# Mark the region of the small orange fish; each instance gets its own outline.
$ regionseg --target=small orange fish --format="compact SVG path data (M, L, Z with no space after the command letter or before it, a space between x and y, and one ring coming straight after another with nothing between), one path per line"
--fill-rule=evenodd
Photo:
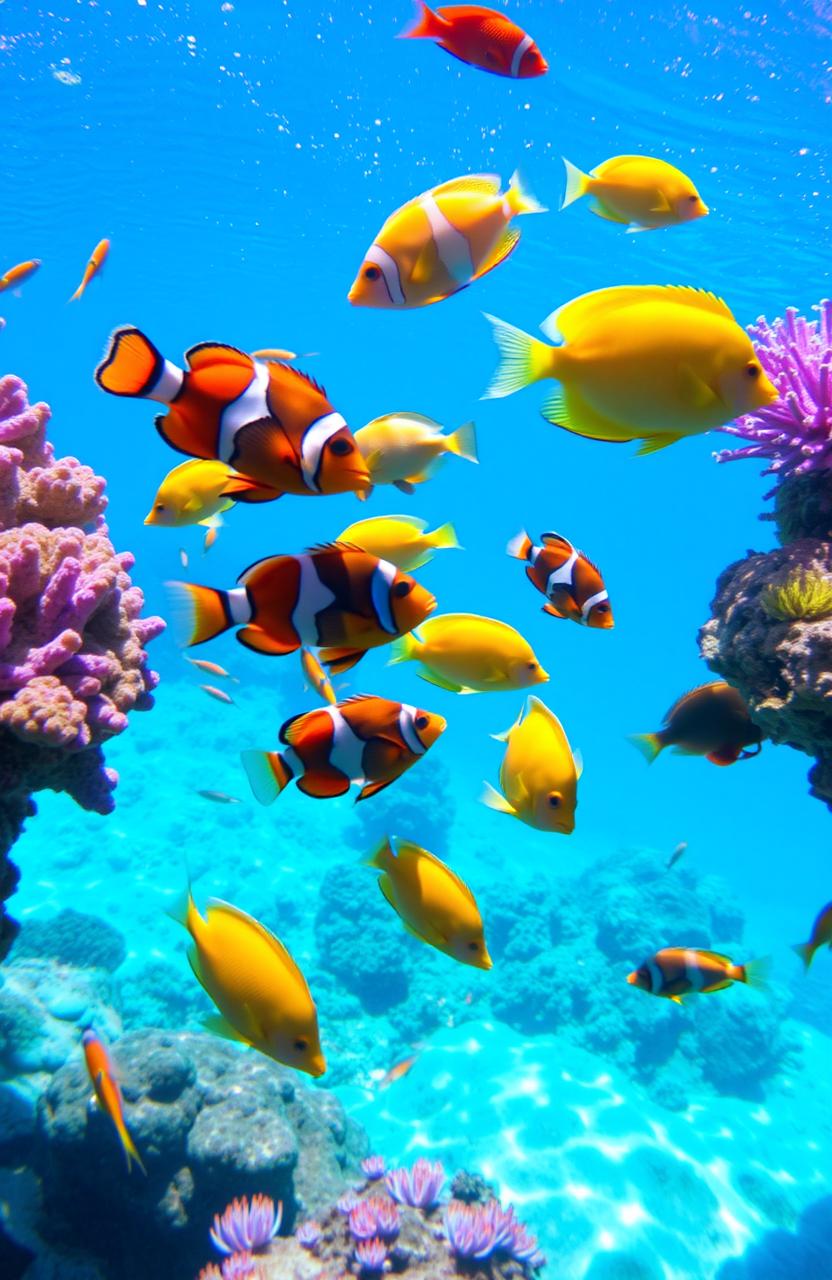
M223 792L212 790L198 789L196 794L205 799L218 803L225 804L238 804L242 802L239 799Z
M192 658L185 655L185 660L200 670L218 677L228 679L235 683L239 683L239 678L232 676L227 670L217 663L209 660Z
M203 684L198 687L215 699L226 704L235 705L231 696L222 690L214 686Z
M379 1082L378 1089L383 1090L407 1075L415 1064L419 1056L417 1053L406 1058L393 1066L384 1076Z
M99 1107L107 1114L115 1127L126 1156L129 1173L134 1161L145 1175L146 1170L124 1120L122 1095L106 1047L92 1029L88 1028L83 1033L82 1042L88 1071Z
M304 675L310 686L327 702L331 705L336 705L337 699L332 684L318 660L311 651L304 646L301 650L301 664Z
M203 542L203 554L206 554L213 546L216 542L219 534L219 530L217 526L211 526L206 531Z
M11 267L5 274L0 277L0 292L17 287L30 278L41 266L41 260L29 260Z
M268 348L255 351L251 353L252 357L266 360L285 361L291 361L297 359L297 354L291 351L277 348Z
M187 552L182 548L180 548L179 555L180 561L183 568L185 568L188 566L189 560Z
M97 244L86 267L80 284L70 299L72 301L80 299L92 279L101 269L108 255L110 247L110 241L105 238Z

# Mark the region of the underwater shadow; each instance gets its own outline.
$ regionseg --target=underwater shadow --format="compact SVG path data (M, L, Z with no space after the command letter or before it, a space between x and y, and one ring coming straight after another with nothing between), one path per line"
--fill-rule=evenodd
M748 1249L743 1256L724 1263L716 1275L715 1280L821 1280L821 1277L832 1276L832 1196L827 1196L809 1206L799 1218L794 1233L784 1229L773 1230Z

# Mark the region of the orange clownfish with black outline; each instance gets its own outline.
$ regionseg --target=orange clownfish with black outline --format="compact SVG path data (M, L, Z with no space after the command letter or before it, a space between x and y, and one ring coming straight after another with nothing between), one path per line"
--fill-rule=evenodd
M545 533L541 535L542 546L536 546L526 532L522 531L507 544L507 555L527 562L526 574L530 581L548 599L543 611L557 618L568 619L591 628L613 629L614 621L607 590L599 570L582 552L577 550L565 537L556 533Z
M99 1107L109 1118L114 1125L126 1157L129 1173L134 1162L146 1174L145 1167L124 1121L122 1094L106 1047L92 1028L87 1028L82 1034L82 1042L87 1068Z
M155 400L168 406L168 412L156 418L155 426L164 440L181 453L204 459L218 459L263 487L235 497L237 501L263 502L288 494L301 496L362 492L370 487L369 470L343 417L335 411L322 388L310 377L285 364L262 362L232 346L205 341L187 350L185 371L166 359L138 328L127 326L114 331L104 359L94 373L99 387L114 395Z

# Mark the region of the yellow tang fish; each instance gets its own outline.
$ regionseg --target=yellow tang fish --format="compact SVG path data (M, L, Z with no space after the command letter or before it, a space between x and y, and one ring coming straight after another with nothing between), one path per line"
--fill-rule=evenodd
M628 225L629 232L650 230L691 221L706 216L709 212L691 179L678 169L665 161L647 156L622 155L611 158L586 174L564 158L567 178L566 193L561 207L565 208L584 195L592 196L591 211L606 220Z
M303 975L284 945L257 920L230 904L211 899L204 918L198 913L189 888L180 903L168 913L186 928L195 942L188 955L194 973L222 1016L208 1020L209 1030L246 1044L278 1062L318 1077L324 1074L326 1066L320 1044L316 1008Z
M408 514L374 517L351 524L339 536L338 541L351 543L409 573L432 561L434 551L438 549L460 549L454 526L447 523L428 533L428 522Z
M173 468L162 482L144 524L166 527L180 527L197 524L216 528L221 513L231 508L239 496L261 489L254 481L240 475L223 462L210 459L190 459Z
M514 817L539 830L569 834L573 832L577 802L577 782L583 769L578 752L573 754L564 730L556 716L536 696L530 696L516 723L505 733L492 736L508 744L499 773L502 795L487 784L483 802L490 808Z
M562 386L542 406L543 417L555 424L583 437L610 442L643 441L639 454L651 453L686 437L720 427L734 418L759 409L777 400L779 395L762 368L750 340L721 298L691 287L635 285L602 289L579 297L550 315L540 328L553 342L563 338L563 345L552 347L489 315L503 360L484 398L503 397L543 378L555 378Z
M485 943L482 919L474 895L466 884L442 861L416 844L392 837L384 839L367 861L367 865L380 870L379 885L385 898L401 918L407 931L422 941L462 963L488 970L493 966Z
M502 193L500 176L483 174L468 175L443 183L407 202L387 219L370 248L347 297L353 305L380 308L414 308L446 299L490 271L509 256L520 240L520 232L509 226L514 215L547 211L524 189L518 173L513 174L507 192Z
M318 659L312 651L305 646L301 648L301 665L304 676L310 686L324 701L334 706L337 702L337 698L330 680Z
M459 694L520 689L548 681L549 677L526 640L515 628L501 621L475 614L458 613L436 616L419 625L417 634L411 632L394 642L391 664L415 659L423 667L418 673L423 679L442 688Z
M446 454L454 454L474 463L478 462L474 422L467 423L448 435L442 434L442 425L423 415L403 412L390 414L375 419L354 433L354 438L370 472L371 486L356 495L363 501L372 491L372 485L391 484L405 494L413 494L415 484L424 483L432 477Z

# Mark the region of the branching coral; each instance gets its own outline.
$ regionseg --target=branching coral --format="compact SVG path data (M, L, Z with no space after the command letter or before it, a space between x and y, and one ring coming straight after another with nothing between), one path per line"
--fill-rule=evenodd
M781 582L768 584L760 594L760 606L770 618L783 621L796 620L819 620L832 615L832 576L821 572L798 568L792 572Z

